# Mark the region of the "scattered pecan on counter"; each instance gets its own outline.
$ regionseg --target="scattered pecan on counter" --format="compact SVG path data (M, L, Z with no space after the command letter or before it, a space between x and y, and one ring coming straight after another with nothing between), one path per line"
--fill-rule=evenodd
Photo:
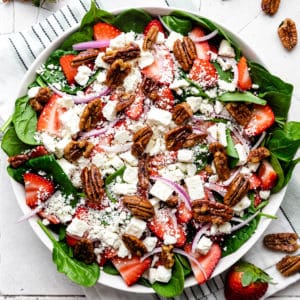
M282 44L287 50L291 50L296 46L298 41L296 24L295 23L292 19L288 18L287 18L279 25L278 30L278 34Z
M262 10L267 14L272 15L273 15L278 11L280 3L280 0L262 0L261 5Z
M299 237L296 233L276 233L272 234L269 234L265 236L263 240L263 244L268 248L274 250L286 252L291 253L296 251L300 246L297 242Z
M277 270L284 276L287 277L292 275L300 271L300 256L293 256L287 255L281 259L276 265Z
M133 235L127 234L123 234L122 236L122 240L127 248L133 256L137 256L140 257L144 255L147 251L147 249L143 242L140 239Z

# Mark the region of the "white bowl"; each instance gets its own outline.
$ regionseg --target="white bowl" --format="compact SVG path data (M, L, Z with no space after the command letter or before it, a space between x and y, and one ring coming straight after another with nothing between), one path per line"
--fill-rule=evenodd
M262 218L256 231L247 242L242 245L237 251L221 259L211 277L212 278L223 272L231 266L250 250L262 235L270 223L272 219ZM33 81L36 75L35 71L45 62L48 57L62 42L67 36L79 28L79 25L74 26L76 27L71 28L50 44L37 58L26 73L17 96L22 96L26 94L28 85ZM130 287L127 286L120 276L114 276L101 272L99 283L109 287L128 292L141 293L154 293L153 289L140 285L134 285ZM269 204L264 208L263 212L271 215L275 215L283 199L286 189L284 187L279 193L272 195ZM23 185L20 184L13 180L12 179L12 184L18 203L25 215L31 211L25 203L25 194ZM242 50L243 54L254 61L262 64L262 62L252 49L243 41L229 30L223 27L235 40L238 43ZM52 243L37 223L38 217L33 217L29 219L29 223L34 231L49 250L52 250ZM142 7L152 15L166 15L175 9L170 8L148 7ZM185 280L185 287L190 287L196 285L197 283L193 276L191 276ZM112 12L116 14L120 12L120 9ZM194 13L193 12L181 9L183 11Z

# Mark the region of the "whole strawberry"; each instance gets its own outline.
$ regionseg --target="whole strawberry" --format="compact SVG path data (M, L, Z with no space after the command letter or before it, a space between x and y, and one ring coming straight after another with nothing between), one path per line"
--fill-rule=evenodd
M262 270L250 263L241 261L234 265L229 271L226 278L225 289L224 291L226 300L256 300L261 298L266 292L268 288L268 284L272 279L269 275Z

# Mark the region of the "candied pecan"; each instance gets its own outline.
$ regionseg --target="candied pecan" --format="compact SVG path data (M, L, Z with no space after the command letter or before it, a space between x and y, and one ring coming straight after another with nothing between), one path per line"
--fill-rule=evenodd
M228 189L224 197L224 203L229 206L232 207L236 205L247 193L249 189L250 185L249 181L244 175L240 174L238 174L233 180L228 187Z
M126 195L122 197L122 201L125 206L126 207L127 207L134 216L140 219L147 220L153 217L154 215L154 208L150 201L148 199L140 197L141 196L131 195Z
M102 119L102 103L100 99L93 99L95 100L89 102L84 109L80 117L79 127L81 131L88 131L96 127L97 123Z
M107 72L106 79L106 83L109 87L114 88L118 86L123 84L124 79L127 77L131 70L131 64L127 62L125 62L121 59L118 59L114 61L110 67Z
M185 140L182 145L183 148L189 148L195 146L195 145L200 143L207 135L206 133L201 134L197 134L193 133L188 135L187 136Z
M99 49L95 49L91 48L93 49L88 49L79 53L79 54L75 56L71 62L71 65L74 67L76 67L86 63L94 61L98 55L100 51Z
M37 95L29 100L29 103L36 112L40 113L43 109L45 104L48 102L52 95L52 93L49 87L41 87L38 92Z
M271 153L270 152L268 149L262 146L255 149L250 150L250 152L248 156L248 162L255 163L259 162L264 159L270 156Z
M132 155L133 155L138 158L144 153L145 148L142 144L141 142L138 142L134 143L131 147L131 151Z
M139 159L138 164L138 182L139 188L141 188L143 190L148 191L149 185L149 173L148 169L149 165L149 154L144 153Z
M298 240L299 236L295 233L275 233L273 234L269 234L264 237L263 242L266 247L271 249L274 250L288 252L288 253L295 252L299 247Z
M192 128L190 125L185 125L183 126L177 127L168 131L165 135L165 137L166 147L168 151L176 151L183 147L183 145L189 135L192 134L193 129Z
M280 3L280 0L262 0L261 5L262 10L267 14L272 15L273 15L278 11Z
M141 87L143 92L145 95L146 96L152 100L156 100L158 97L159 82L156 81L149 77L145 77L143 80Z
M90 155L94 145L86 140L80 140L78 141L70 141L64 149L64 156L68 161L73 162L74 162L82 156L86 157L87 159Z
M192 211L194 220L198 222L210 222L214 224L222 224L226 222L230 221L233 215L233 211L232 208L224 204L216 202L212 202L207 200L194 200L192 203Z
M209 151L213 154L217 153L218 152L226 152L225 147L219 142L214 142L210 144L209 147Z
M104 189L103 187L104 183L100 172L98 168L93 164L89 167L85 167L82 171L81 174L81 178L83 189L86 195L87 199L89 203L97 204L101 204L101 202L104 196Z
M240 103L239 104L231 103L227 103L225 107L231 115L240 125L244 126L248 124L251 118L251 110L250 110L248 105Z
M187 102L184 102L177 104L173 109L172 115L172 119L177 125L181 125L185 123L193 116L193 112L190 106Z
M143 45L142 47L144 51L149 50L151 49L156 41L159 31L159 30L158 26L151 26L149 30L145 36L144 38Z
M153 134L153 132L150 126L145 126L134 133L133 138L133 142L134 142L131 149L132 154L137 157L140 157L144 151Z
M172 268L175 262L174 255L173 251L174 247L173 245L162 245L162 250L160 254L160 261L163 265L165 268L170 269Z
M135 96L134 94L124 93L123 94L119 96L117 105L116 106L116 112L118 113L122 111L126 108L130 106L135 100Z
M16 155L8 158L8 163L9 163L11 167L16 168L20 167L22 165L29 160L29 158L28 154L18 154L20 155Z
M193 41L188 37L184 37L182 42L179 39L175 41L173 48L174 55L177 60L184 71L189 71L192 66L194 61L197 57L197 54L195 45Z
M297 30L295 22L291 19L290 18L286 18L279 26L278 30L278 34L282 44L287 50L292 50L297 44Z
M179 203L178 196L176 195L171 195L165 202L165 203L168 207L173 208L177 207L178 203Z
M300 256L293 256L287 255L281 259L276 265L277 270L284 276L287 277L292 275L300 271Z
M74 257L75 258L79 260L84 262L86 264L90 264L94 262L95 258L93 242L91 240L83 238L76 243L73 249L73 253Z
M140 257L144 255L147 251L147 249L143 242L136 237L136 236L128 234L123 234L122 236L122 240L127 248L130 252L132 255Z
M103 61L107 63L111 64L117 60L118 59L122 59L124 62L127 61L140 57L140 49L138 45L134 43L131 43L131 44L122 48L120 48L116 50L112 50L106 51L105 55L102 58Z

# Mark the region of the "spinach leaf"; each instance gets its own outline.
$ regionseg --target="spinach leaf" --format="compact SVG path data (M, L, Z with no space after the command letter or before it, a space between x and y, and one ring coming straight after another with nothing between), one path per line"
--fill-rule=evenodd
M103 271L108 274L113 275L119 275L119 272L114 266L111 262L106 263L103 267Z
M253 94L249 92L226 92L219 96L218 99L223 102L245 102L258 104L262 105L266 105L267 101L258 97Z
M223 250L222 255L224 257L234 252L240 248L253 234L255 231L257 227L259 222L260 216L257 216L256 218L251 221L248 225L238 230L234 233L232 235L228 236L225 237L223 242L222 245Z
M283 170L281 165L279 161L275 155L273 153L271 156L270 162L276 173L277 173L278 177L276 185L272 188L272 193L275 193L281 190L285 185L285 177L284 170Z
M219 79L223 80L227 82L232 82L233 78L233 73L229 70L224 71L220 65L216 62L212 62L212 63L216 69L218 74Z
M52 255L53 261L56 265L58 271L65 274L69 279L78 284L86 287L90 287L96 284L99 278L100 274L100 270L99 266L95 263L88 265L82 262L77 260L70 256L69 247L64 243L58 242L43 223L39 219L38 223L39 225L51 241L53 244L53 250Z
M285 166L283 167L285 171L285 179L284 186L290 181L293 171L295 167L300 161L300 157L296 159L291 161L286 164L282 164Z
M259 85L259 92L258 96L266 100L271 107L274 112L276 117L280 117L286 121L291 102L293 87L291 84L285 82L278 77L273 75L261 65L253 62L249 62L250 74L252 79L254 83Z
M170 15L168 16L163 16L162 18L165 24L172 30L181 34L185 36L192 30L192 22L188 19L179 18L175 16Z
M34 137L36 132L37 118L36 112L33 109L29 103L29 98L26 96L17 99L15 105L15 109L12 120L13 122L16 134L21 141L26 144L31 145L38 145L38 143Z
M13 178L13 179L22 184L24 184L23 175L28 171L28 167L24 166L22 166L18 168L13 168L10 166L8 166L7 169L8 174Z
M110 186L115 180L118 176L122 176L126 168L126 166L123 166L115 172L106 177L105 182L105 189L107 197L113 202L117 202L117 200L113 194L110 189Z
M10 127L5 133L2 140L1 147L4 152L9 156L13 156L21 153L29 149L29 146L21 141L18 137L17 135L14 127Z
M168 283L154 282L152 285L152 287L157 294L164 297L173 297L178 296L183 292L184 284L184 271L182 266L177 256L174 256L175 260L175 261L172 272L172 276L169 282Z
M143 32L145 27L152 19L152 18L148 13L143 10L139 9L130 9L123 12L116 16L114 22L113 20L113 25L114 25L124 32L128 32L133 31L137 33L141 33Z
M235 167L239 160L239 156L237 151L235 147L235 145L231 136L231 132L229 128L227 128L226 131L226 135L227 145L226 149L227 155L231 158L230 163L231 168Z
M188 259L185 257L181 255L176 253L175 255L180 263L183 269L184 273L184 275L185 277L189 275L190 273L191 275L192 269Z
M151 288L151 283L146 278L142 277L140 277L137 282L137 284L138 284Z
M72 50L72 46L75 44L83 42L90 41L93 39L93 31L92 27L88 27L88 26L76 32L75 32L66 38L62 44L60 45L60 49L65 50Z
M194 148L195 158L195 164L197 168L197 172L202 170L207 164L208 158L210 154L209 150L207 145L198 145Z
M289 139L295 141L299 141L300 139L300 122L290 121L291 122L287 122L284 126L284 130L286 134Z

